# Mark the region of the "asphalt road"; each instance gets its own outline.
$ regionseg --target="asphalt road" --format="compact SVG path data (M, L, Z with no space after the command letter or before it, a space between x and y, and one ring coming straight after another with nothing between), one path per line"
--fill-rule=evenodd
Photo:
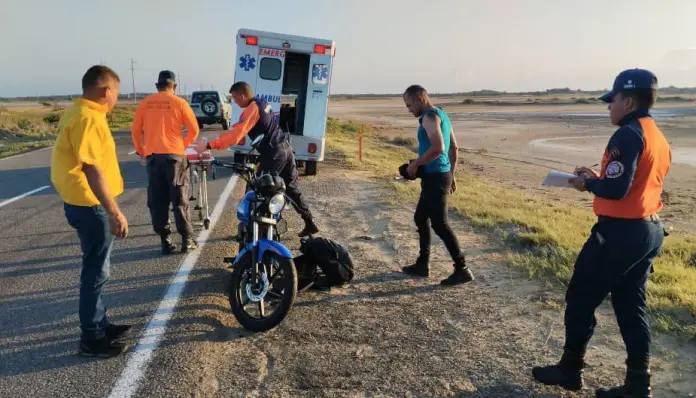
M35 152L0 160L0 397L69 397L142 396L141 391L157 385L159 380L152 375L166 373L166 362L156 362L158 346L172 345L164 337L163 322L171 313L172 301L160 308L163 297L170 299L184 288L182 276L194 279L218 277L213 274L202 275L196 270L202 261L218 264L225 254L212 241L195 255L178 254L164 257L160 252L159 239L152 231L146 200L146 173L135 155L128 155L133 147L128 133L114 133L126 189L119 202L129 222L129 237L115 242L112 258L111 278L105 288L104 298L110 322L131 324L136 327L131 342L136 343L144 336L151 336L142 346L132 346L126 354L114 359L83 358L77 355L79 338L78 293L81 258L76 232L67 224L63 211L63 204L50 183L50 149ZM223 204L217 212L222 215L218 230L203 231L201 226L195 227L197 234L210 235L210 241L232 235L232 230L222 231L223 227L229 228L238 193L233 187L236 180L228 170L218 170L218 178L208 184L211 215L219 200ZM191 269L191 274L177 274L182 263ZM208 129L202 132L208 137L217 134L216 130ZM218 159L228 158L228 152L216 152ZM16 197L43 187L48 187L25 197ZM178 233L174 235L175 243L180 244ZM151 319L159 307L158 318Z

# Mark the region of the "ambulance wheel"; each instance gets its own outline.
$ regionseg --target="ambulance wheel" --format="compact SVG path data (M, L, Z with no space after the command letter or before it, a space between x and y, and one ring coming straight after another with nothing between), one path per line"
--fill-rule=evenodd
M317 171L317 162L315 161L307 161L305 164L305 175L316 175Z
M210 221L209 219L205 219L204 222L204 227L207 231L209 229L210 225Z

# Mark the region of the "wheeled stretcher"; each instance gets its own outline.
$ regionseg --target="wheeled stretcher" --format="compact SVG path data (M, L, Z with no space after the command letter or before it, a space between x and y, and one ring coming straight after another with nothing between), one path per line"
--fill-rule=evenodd
M209 150L199 154L192 146L186 149L186 154L189 164L190 182L191 196L189 200L191 203L195 202L194 211L198 211L199 222L192 223L199 226L202 225L206 230L210 227L209 208L207 185L207 176L209 171L213 180L216 180L216 171L215 167L212 163L214 158ZM198 197L194 196L197 188Z

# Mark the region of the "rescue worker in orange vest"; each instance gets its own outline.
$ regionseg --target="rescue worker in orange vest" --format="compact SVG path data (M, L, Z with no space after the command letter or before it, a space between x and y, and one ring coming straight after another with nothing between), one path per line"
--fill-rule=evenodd
M186 252L199 248L195 238L189 210L189 164L184 150L197 138L200 129L193 111L186 100L176 95L176 78L173 72L166 70L160 72L156 86L158 93L146 97L138 106L131 129L131 135L136 152L147 166L148 182L147 200L154 232L160 236L163 254L173 254L177 248L170 238L169 205L172 204L177 231L181 235L182 241L181 251ZM187 129L186 138L183 137L182 129L185 125Z
M630 69L622 72L616 77L612 90L599 99L609 104L610 118L613 125L619 126L610 139L604 153L600 173L585 167L576 169L574 178L568 180L577 190L590 192L595 196L593 208L598 219L576 260L574 271L566 292L565 329L564 352L558 364L534 368L532 372L536 380L548 385L558 385L568 390L582 389L585 350L596 326L595 311L610 292L613 306L627 352L625 380L623 386L597 389L596 397L652 397L649 368L651 333L646 307L646 294L647 282L654 260L660 251L667 233L657 214L664 207L661 198L663 180L671 167L671 148L649 112L655 102L657 94L657 77L649 71L641 69Z
M313 219L312 213L304 200L297 184L299 176L295 161L293 149L290 143L290 136L280 128L270 105L267 101L255 97L252 88L248 83L242 81L232 84L230 92L236 105L243 109L239 122L233 125L231 129L210 142L199 140L196 145L196 149L199 153L212 149L221 149L237 144L248 135L253 140L263 133L264 137L256 148L259 153L259 173L264 172L279 175L284 181L286 185L286 194L292 201L293 206L304 222L305 226L298 236L303 237L317 233L319 230ZM240 222L237 239L241 238L239 232L242 227Z

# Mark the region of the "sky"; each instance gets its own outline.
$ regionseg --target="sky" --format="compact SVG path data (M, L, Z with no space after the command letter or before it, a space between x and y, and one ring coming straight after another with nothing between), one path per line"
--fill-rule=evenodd
M380 93L401 93L409 84L422 84L429 92L458 92L482 89L509 91L532 91L563 87L593 90L609 88L619 70L636 67L647 68L657 74L661 86L696 86L696 0L591 0L575 1L547 0L267 0L261 1L217 0L0 0L0 97L79 93L81 76L88 67L101 62L115 69L121 78L121 92L128 93L135 90L152 92L159 70L171 69L179 76L180 92L214 88L227 91L233 80L236 56L235 35L240 27L335 40L337 50L331 85L331 94ZM135 61L131 77L131 58Z

